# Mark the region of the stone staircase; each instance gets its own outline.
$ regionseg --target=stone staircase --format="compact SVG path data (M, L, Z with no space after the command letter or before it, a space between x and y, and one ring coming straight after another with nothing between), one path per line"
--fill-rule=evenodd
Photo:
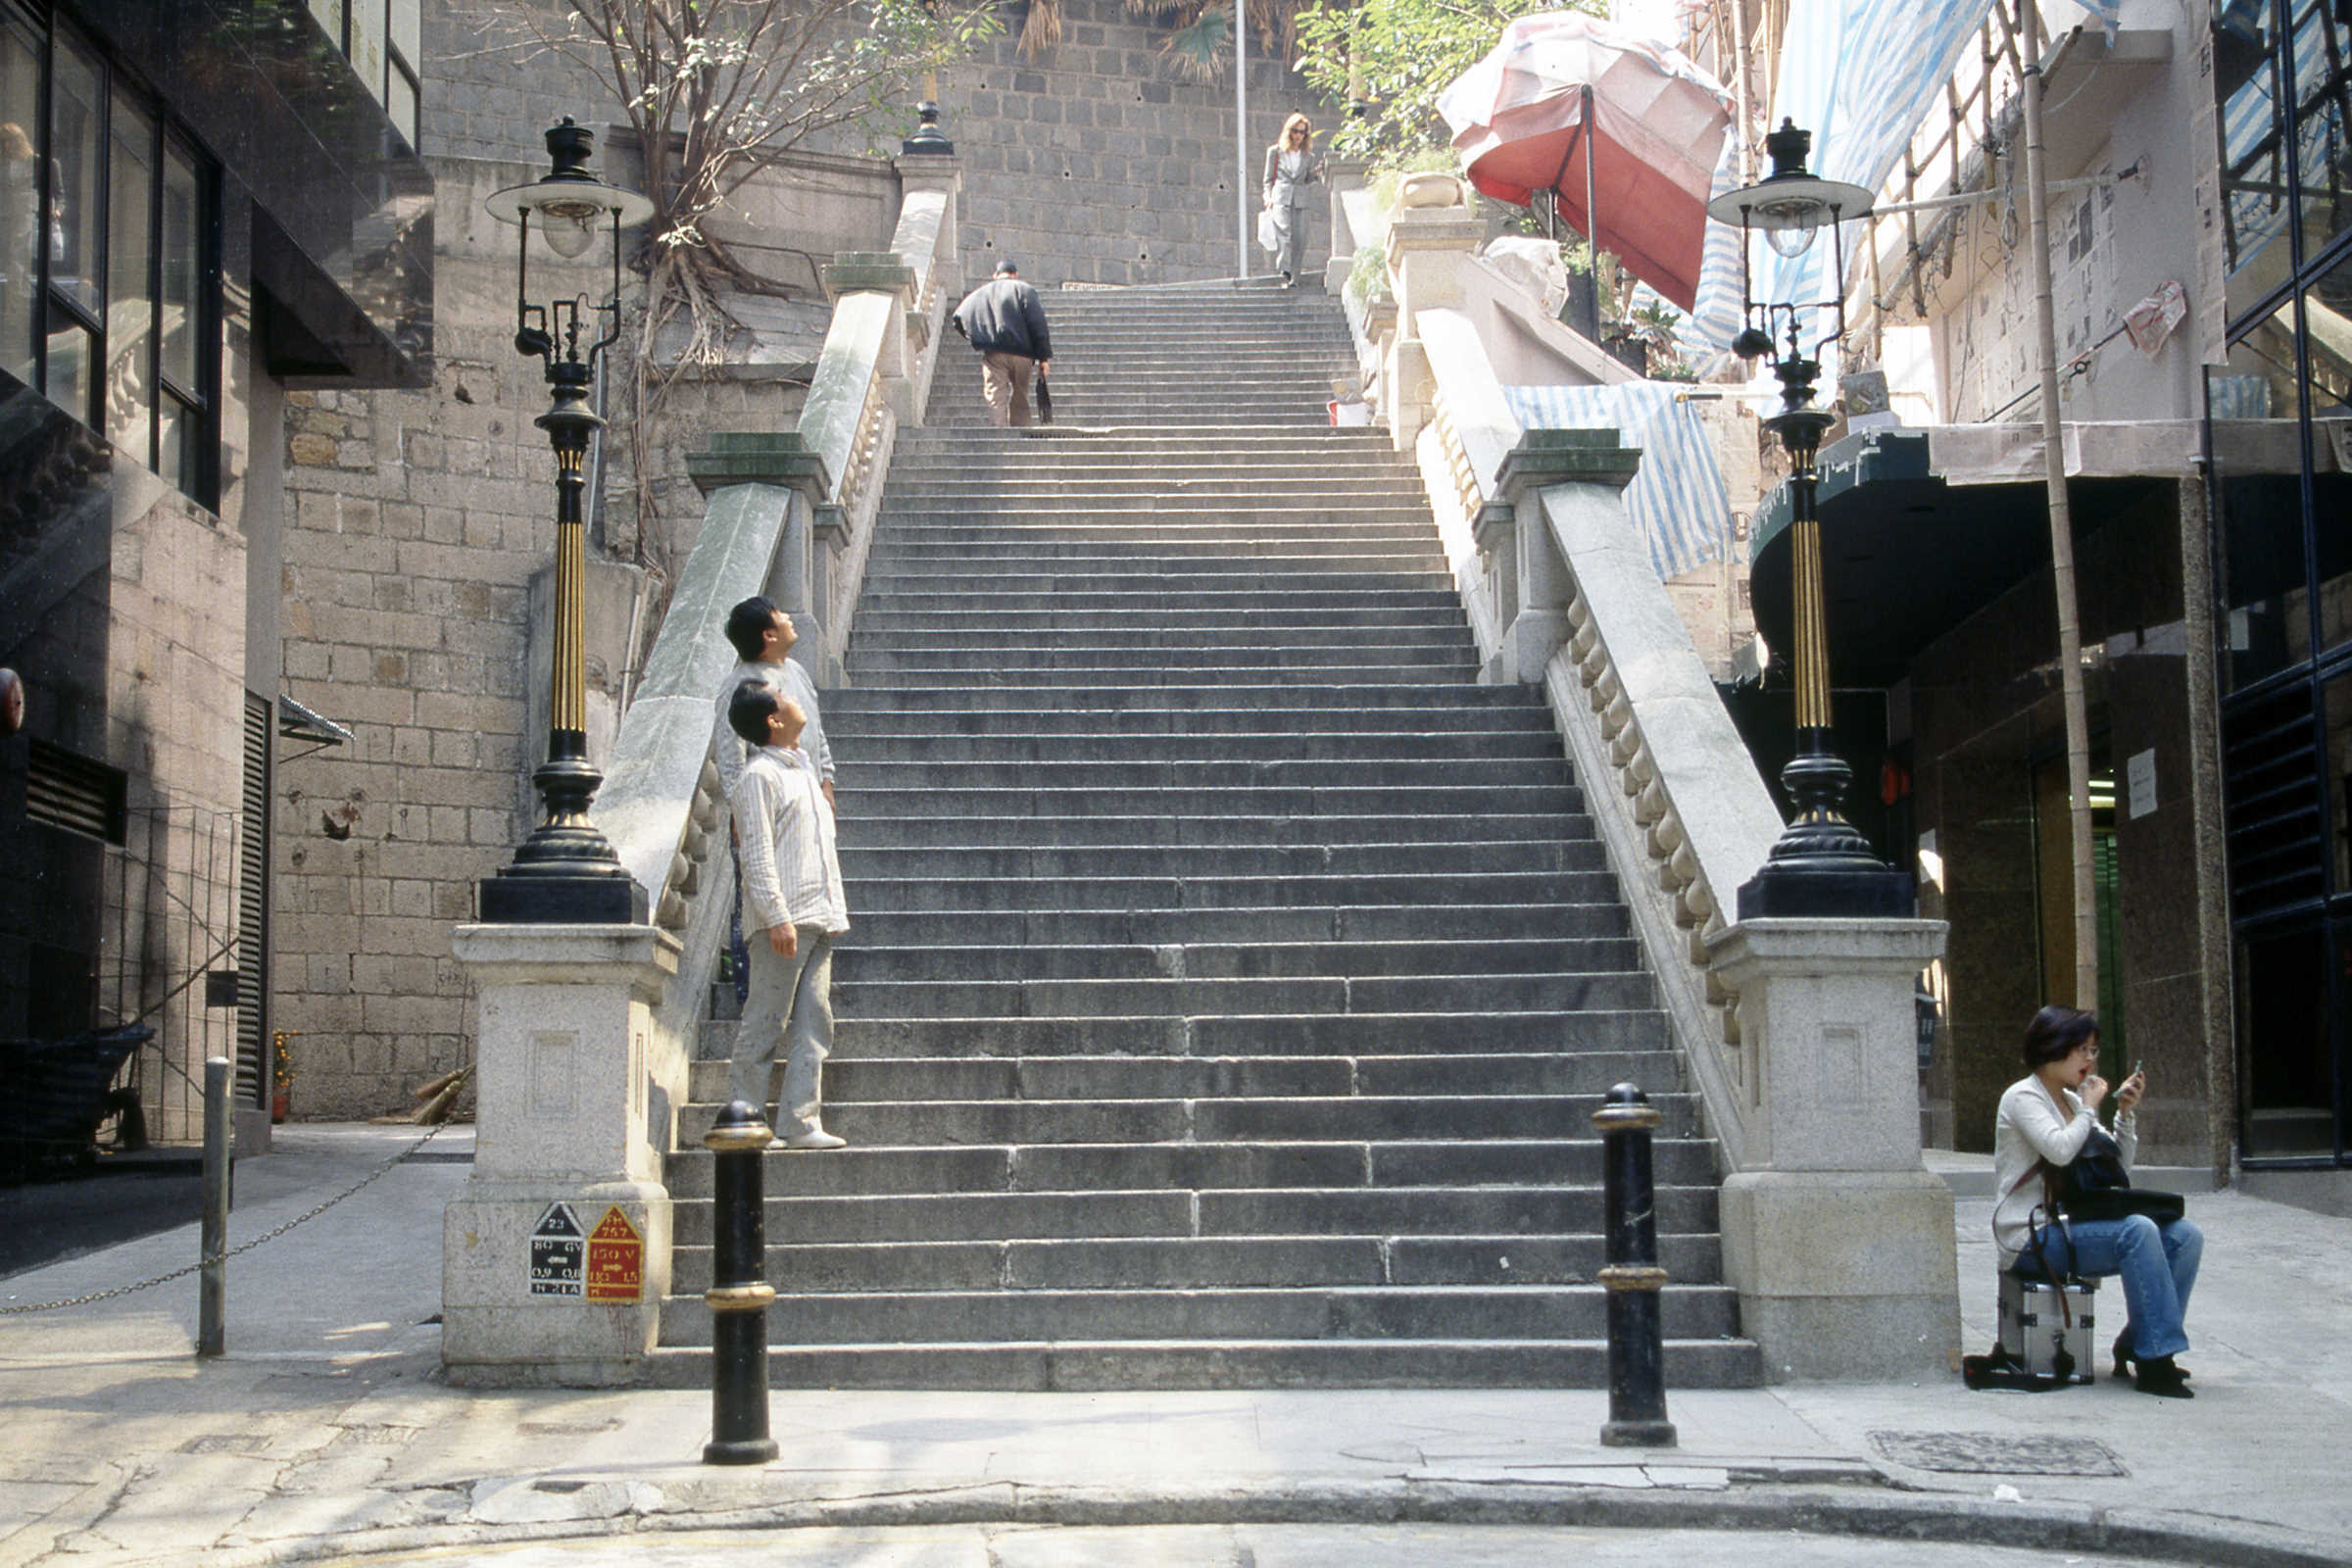
M1718 1272L1713 1164L1638 945L1538 694L1483 685L1415 471L1377 432L1330 429L1323 406L1349 354L1330 299L1230 285L1051 294L1058 424L1038 436L986 429L975 362L943 365L930 426L900 435L849 662L853 686L827 695L853 926L834 965L839 1049L826 1073L827 1121L850 1150L765 1157L773 1379L780 1385L1011 1389L1606 1385L1599 1149L1589 1119L1607 1086L1637 1080L1666 1113L1656 1152L1669 1380L1676 1387L1752 1385L1761 1369ZM708 1377L710 1157L698 1147L723 1088L723 1063L704 1061L669 1168L679 1248L654 1376L682 1384Z

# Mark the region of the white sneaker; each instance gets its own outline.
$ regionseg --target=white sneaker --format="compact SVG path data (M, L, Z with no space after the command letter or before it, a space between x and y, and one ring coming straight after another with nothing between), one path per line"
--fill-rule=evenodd
M847 1146L847 1140L819 1128L794 1135L784 1141L784 1148L796 1151L822 1151L837 1150Z

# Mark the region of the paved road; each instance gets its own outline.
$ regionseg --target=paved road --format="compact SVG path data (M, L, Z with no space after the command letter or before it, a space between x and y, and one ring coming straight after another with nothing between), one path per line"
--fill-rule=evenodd
M1645 1560L1903 1564L2164 1560L2293 1568L2352 1563L2352 1494L2342 1471L2352 1394L2352 1224L2228 1192L2194 1200L2209 1249L2189 1321L2199 1397L2186 1403L2146 1398L2112 1381L2053 1395L1970 1395L1947 1373L1885 1384L1672 1392L1680 1448L1632 1452L1597 1444L1606 1397L1591 1390L1008 1394L774 1390L778 1463L737 1470L700 1466L710 1399L692 1391L471 1391L450 1388L438 1370L442 1207L466 1181L470 1129L453 1129L350 1199L230 1264L228 1358L193 1361L194 1281L0 1321L0 1568L274 1568L289 1561L536 1563L715 1561L717 1549L768 1548L790 1563L1043 1568L1091 1563L1432 1565ZM416 1140L416 1129L301 1127L241 1172L232 1244L274 1230L355 1185ZM0 1304L40 1304L159 1276L194 1259L192 1225L0 1281ZM1988 1200L1959 1202L1961 1302L1971 1345L1991 1339Z
M1091 1529L1060 1527L956 1527L890 1530L710 1531L331 1559L358 1568L469 1562L488 1568L699 1568L733 1559L790 1563L791 1568L1096 1568L1110 1563L1149 1568L1526 1568L1546 1563L1601 1568L1619 1564L1728 1563L1743 1568L2051 1568L2080 1559L2042 1549L1885 1542L1774 1532L1662 1531L1400 1524L1381 1526L1227 1526ZM2100 1555L2101 1568L2135 1568L2150 1560Z

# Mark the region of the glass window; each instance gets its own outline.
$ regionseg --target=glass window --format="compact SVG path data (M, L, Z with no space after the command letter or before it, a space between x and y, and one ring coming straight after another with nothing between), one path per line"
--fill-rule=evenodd
M2302 299L2306 333L2304 403L2312 422L2312 469L2314 537L2318 573L2317 603L2319 647L2331 650L2352 640L2352 256L2346 256L2308 287Z
M350 20L348 37L348 52L352 66L369 93L381 103L385 93L386 0L348 0Z
M2328 997L2330 991L2326 928L2317 924L2300 930L2249 939L2240 950L2238 1004L2245 1063L2243 1081L2245 1103L2244 1153L2249 1157L2331 1156L2335 1152Z
M388 75L386 106L388 117L413 151L418 144L418 101L416 88L404 67L396 61Z
M157 122L120 92L113 101L109 188L106 404L108 436L121 451L152 466L152 434L155 294L153 283L153 208Z
M2296 0L2292 41L2297 125L2298 183L2306 258L2323 248L2329 237L2352 225L2352 196L2345 187L2352 178L2352 145L2347 144L2348 120L2352 120L2352 47L2339 0Z
M167 393L159 402L158 458L155 466L158 475L181 491L192 494L198 472L194 441L204 425L177 397Z
M55 39L51 148L55 188L50 263L52 289L94 317L103 307L100 188L102 176L104 104L98 66L61 33Z
M2283 309L2231 349L2227 367L2208 369L2206 389L2213 455L2210 484L2222 543L2219 585L2226 615L2222 638L2232 687L2260 680L2309 657L2311 642L2304 547L2300 446L2291 339L2284 336L2292 318L2291 308Z
M198 169L190 155L174 142L167 141L164 159L161 242L162 366L165 378L186 396L199 394L204 327L203 188Z
M20 19L0 11L0 104L8 107L0 112L0 367L28 386L36 381L36 352L41 258L48 239L37 142L42 52L40 39Z
M91 419L96 382L94 334L76 322L53 316L51 328L47 335L45 391L52 402L86 422Z
M2283 103L2279 102L2274 11L2267 0L2230 0L2215 7L2216 82L2220 113L2227 309L2231 319L2292 275Z
M2339 895L2352 892L2352 673L2340 673L2324 684L2322 706L2326 728L2327 785L2329 797L2328 827L2332 872L2331 892Z
M394 51L413 68L421 59L420 36L420 0L388 0L388 39Z
M347 0L310 0L311 11L338 51L344 49L346 22Z

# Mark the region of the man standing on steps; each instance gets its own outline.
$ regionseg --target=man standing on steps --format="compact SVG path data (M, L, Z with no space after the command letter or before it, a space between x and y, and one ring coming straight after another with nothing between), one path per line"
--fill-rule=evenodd
M788 657L798 638L792 619L763 595L743 600L730 611L723 632L739 656L739 662L731 668L715 694L711 755L718 771L722 799L732 802L748 754L746 746L729 725L729 707L738 688L748 681L769 686L795 701L807 719L800 745L814 763L828 808L836 806L834 761L822 723L815 687L805 667ZM740 926L741 846L737 844L739 901L736 928L729 934L738 1004L747 1000L749 980L748 952Z
M728 722L750 751L730 802L743 873L743 924L752 930L752 987L731 1054L728 1096L765 1112L779 1045L785 1048L785 1070L770 1148L803 1151L838 1150L847 1142L820 1125L820 1069L830 1051L833 1027L829 988L832 944L849 926L832 812L809 756L800 748L807 717L797 702L760 681L745 681L728 704Z
M996 427L1025 427L1031 423L1029 391L1032 369L1041 377L1047 373L1051 357L1050 333L1038 289L1018 277L1016 264L1007 257L998 262L993 279L967 295L951 318L953 326L983 356L983 391Z

